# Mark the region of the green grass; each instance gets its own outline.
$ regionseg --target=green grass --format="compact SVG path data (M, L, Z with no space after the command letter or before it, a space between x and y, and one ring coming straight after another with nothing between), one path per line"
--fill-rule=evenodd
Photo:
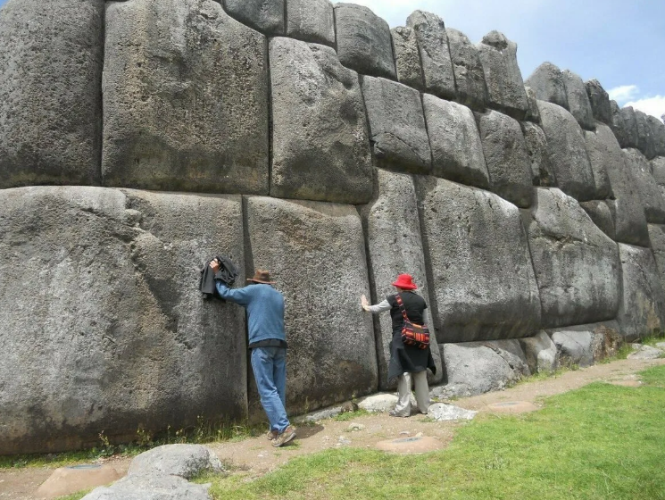
M665 470L663 463L665 440L665 366L647 369L641 375L645 383L643 387L631 388L599 383L547 399L544 410L522 416L501 417L485 415L460 428L449 448L443 451L419 456L398 456L370 450L343 448L294 459L277 471L252 482L242 475L214 479L211 491L216 499L393 499L421 499L479 500L494 499L583 500L600 499L665 500Z

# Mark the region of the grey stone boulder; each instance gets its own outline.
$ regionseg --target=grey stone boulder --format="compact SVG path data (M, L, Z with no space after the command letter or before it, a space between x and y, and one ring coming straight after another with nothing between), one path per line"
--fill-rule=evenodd
M665 157L665 124L660 120L653 116L649 115L648 114L647 119L650 127L651 135L654 145L654 155L658 157Z
M271 195L276 197L350 203L365 203L372 198L372 163L364 104L357 73L342 66L331 48L285 38L273 38L270 43L273 131L273 160L271 178Z
M608 157L607 147L603 144L601 139L596 136L596 132L585 130L584 135L589 162L592 170L595 189L594 196L595 200L602 200L614 198L607 165Z
M655 145L652 133L652 129L648 119L648 115L640 110L634 110L635 120L637 127L638 143L637 147L644 155L649 160L653 159L656 155L655 150Z
M549 334L557 349L560 366L570 367L573 366L587 367L594 364L592 344L592 333L583 327L572 327L570 328L561 328L554 330L549 330Z
M392 42L389 24L367 7L348 3L335 3L334 11L336 31L337 53L342 64L362 74L392 79L396 79L395 63L393 55Z
M0 366L0 415L0 454L58 452L97 444L100 431L113 442L134 440L139 427L147 433L196 425L199 419L244 419L247 414L245 315L241 308L202 299L198 286L200 266L217 254L228 256L241 270L238 282L243 281L245 259L241 197L233 196L203 196L88 187L32 187L0 190L0 325L0 337L5 355Z
M403 84L419 90L424 90L424 84L422 64L421 64L417 38L414 30L407 27L397 27L391 30L395 60L397 80Z
M211 0L135 0L109 3L106 12L106 38L103 88L104 104L104 136L102 166L104 185L156 190L267 194L269 178L269 148L268 63L265 37L226 14L218 3Z
M209 449L202 445L186 444L170 444L156 447L135 457L132 461L128 470L128 475L166 475L177 476L187 479L191 479L205 472L221 473L224 469L221 462Z
M529 113L529 104L521 72L517 60L517 44L507 39L504 34L497 31L491 31L483 37L481 42L477 46L485 75L489 106L499 110L520 121L524 119Z
M569 106L566 90L566 85L563 73L557 66L549 62L545 62L538 66L526 81L525 84L534 90L538 100L543 101L558 105L568 110Z
M611 127L619 143L622 148L639 148L639 143L638 130L636 117L634 109L630 106L621 108L613 101L611 101L612 111L612 122Z
M609 178L612 194L615 199L607 202L615 220L615 239L619 242L644 246L649 245L645 214L633 174L626 166L623 153L616 138L608 126L598 122L596 132L586 133L585 136L588 155L594 170L605 169Z
M1 7L0 19L0 188L37 184L79 184L98 185L101 180L100 152L101 148L102 109L100 89L103 65L104 29L104 0L93 0L83 3L78 0L64 0L52 1L47 4L42 0L11 0Z
M309 42L318 43L332 46L336 45L333 6L330 0L288 0L286 3L286 35L290 37Z
M416 177L416 183L421 215L421 228L431 275L429 282L432 313L439 342L461 342L525 337L534 335L540 328L540 301L524 229L518 208L494 194L482 190L466 187L443 179Z
M535 199L527 229L532 260L540 292L543 328L591 323L615 318L620 298L620 269L617 245L596 226L575 200L557 189L537 188Z
M372 150L379 166L396 170L420 173L429 173L432 165L431 153L421 98L418 91L402 84L385 79L364 76L362 80L362 88L369 125Z
M663 290L665 290L665 225L661 225L649 224L648 227L650 242L651 247L658 271L658 277L660 280Z
M651 171L654 178L657 184L662 187L665 186L665 157L655 157L651 162Z
M644 155L636 149L630 148L623 150L626 167L632 174L639 197L643 205L647 222L652 223L661 224L665 223L665 198L660 188L651 173L651 168L650 164Z
M236 19L249 26L263 33L273 35L279 35L284 34L284 28L285 24L284 15L284 5L286 0L222 0L224 7L228 13Z
M619 349L624 343L619 324L616 320L612 320L583 326L592 332L592 349L594 362L597 362L607 358L615 357Z
M528 156L530 161L532 182L534 186L551 187L556 186L556 178L549 157L549 153L547 139L542 129L536 124L529 122L522 122L521 126Z
M211 496L208 492L209 485L202 485L191 483L181 477L169 475L129 475L110 486L97 488L83 497L83 500L212 500Z
M525 86L528 102L528 109L526 114L525 119L531 122L540 123L541 120L540 116L540 112L538 106L538 100L535 92L529 86Z
M623 244L619 244L622 269L622 286L623 292L617 317L617 321L621 328L621 333L626 341L630 342L653 335L657 335L665 329L665 294L653 254L648 248L642 248Z
M378 393L366 397L358 402L358 407L363 410L373 413L386 413L393 409L398 402L398 397L396 394Z
M545 373L554 373L558 368L559 357L556 345L545 331L540 331L537 335L519 340L521 347L525 354L525 358L530 371L532 374L544 372Z
M471 42L465 34L455 29L448 28L446 31L448 38L457 91L457 98L458 102L477 110L481 111L485 109L487 98L487 89L484 72L478 49Z
M627 356L628 359L647 360L657 359L663 357L665 351L648 345L640 346L640 349L632 353Z
M483 188L489 188L489 176L485 162L482 144L474 116L470 109L457 103L441 99L429 94L423 94L423 104L432 154L432 174L436 176L465 184Z
M547 139L550 161L556 177L558 187L567 194L574 197L579 201L587 201L595 197L595 186L593 174L586 149L584 134L573 116L566 110L555 104L539 100L538 104L541 115L542 127Z
M468 410L453 405L441 403L431 404L428 410L427 416L432 419L438 422L462 420L472 420L478 412L476 411Z
M442 355L447 373L447 385L436 391L436 397L447 399L454 397L466 397L504 389L519 381L523 377L531 374L525 357L518 340L503 340L499 341L475 342L441 345Z
M585 85L581 78L570 70L566 70L562 73L566 91L566 97L568 104L568 108L579 124L583 129L590 130L595 130L595 121Z
M579 203L580 205L599 229L600 229L609 237L614 240L616 239L615 222L615 213L616 209L614 203L611 208L608 202L600 200L593 200L591 201Z
M378 169L376 173L377 181L377 198L362 209L370 269L370 281L374 303L379 303L389 295L394 294L394 288L391 284L400 273L410 273L418 287L417 293L423 297L429 306L430 301L420 226L415 188L411 176ZM393 388L388 379L388 366L390 358L389 344L392 340L392 319L388 312L374 316L379 374L379 386L382 390ZM429 307L425 312L425 323L430 326L431 336L431 351L435 362L437 373L429 378L431 383L439 383L443 378L443 370Z
M424 80L424 87L428 92L445 99L454 99L456 95L455 79L449 44L444 22L440 17L432 13L417 10L410 15L407 20L407 27L411 28L415 33L418 45Z
M246 201L246 227L254 267L269 270L278 290L284 294L286 305L285 324L289 346L287 360L289 375L287 379L287 406L290 414L314 410L375 392L378 387L377 351L371 316L360 308L360 295L370 296L368 271L361 217L354 206L305 201L297 202L264 197L248 197Z
M586 82L585 86L589 102L591 106L594 118L599 121L607 125L612 125L612 110L608 93L604 89L599 81L595 79L591 80Z
M490 179L491 189L500 196L521 208L527 208L531 205L533 196L533 185L531 163L520 124L515 119L497 111L492 110L478 116L479 130L486 164Z

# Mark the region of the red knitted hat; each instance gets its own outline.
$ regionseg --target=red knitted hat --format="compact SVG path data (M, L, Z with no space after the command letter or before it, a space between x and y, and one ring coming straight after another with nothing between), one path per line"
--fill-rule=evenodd
M407 274L400 274L395 282L392 283L393 286L403 289L410 290L414 290L418 288L414 282L413 284L413 279L411 275Z

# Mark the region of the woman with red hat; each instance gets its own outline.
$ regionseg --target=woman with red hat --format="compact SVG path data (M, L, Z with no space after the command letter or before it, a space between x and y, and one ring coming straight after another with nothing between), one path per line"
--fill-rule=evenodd
M427 413L429 405L429 392L426 369L430 369L435 374L436 369L429 346L425 349L403 344L401 335L404 322L402 310L398 302L398 297L400 298L408 319L412 322L420 325L424 325L424 311L427 307L424 299L415 293L417 287L410 274L400 274L397 279L392 285L396 288L397 293L386 297L381 303L370 306L364 294L361 298L361 305L364 310L373 313L378 313L389 310L392 318L392 340L389 345L391 354L388 371L389 381L397 377L399 397L396 407L390 412L390 416L403 417L409 417L411 413L411 405L410 400L411 388L410 378L414 383L418 410L422 413Z

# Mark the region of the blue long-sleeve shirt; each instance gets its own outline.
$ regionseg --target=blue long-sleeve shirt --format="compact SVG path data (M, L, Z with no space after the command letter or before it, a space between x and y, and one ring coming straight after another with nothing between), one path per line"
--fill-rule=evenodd
M262 340L275 339L286 341L284 322L284 300L282 294L269 285L265 284L256 284L237 289L230 289L223 282L217 281L215 286L221 297L245 307L248 313L249 346Z

